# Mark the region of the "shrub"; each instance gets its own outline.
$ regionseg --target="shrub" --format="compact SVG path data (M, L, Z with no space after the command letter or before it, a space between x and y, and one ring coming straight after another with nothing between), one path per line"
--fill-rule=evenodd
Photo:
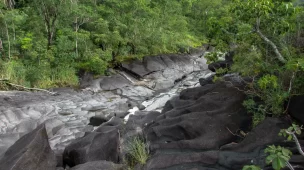
M139 137L135 137L129 141L126 148L127 156L127 164L131 167L133 167L138 164L143 165L145 165L149 157L149 153L147 144L145 143L144 139L143 139Z
M5 61L0 61L0 76L2 79L6 79L10 80L10 82L23 85L29 85L29 83L26 79L26 69L23 64L23 63L17 60L9 60L11 61L3 62Z

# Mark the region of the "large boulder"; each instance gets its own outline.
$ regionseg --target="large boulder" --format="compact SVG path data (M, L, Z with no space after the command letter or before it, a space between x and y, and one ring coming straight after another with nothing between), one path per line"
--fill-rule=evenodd
M263 121L259 125L246 135L246 136L240 143L236 144L227 145L222 147L221 150L224 151L246 152L250 152L259 147L267 146L267 145L280 143L284 141L284 138L278 135L281 129L283 129L288 128L288 124L280 119L276 118L267 118Z
M233 169L242 169L243 166L252 164L257 165L261 167L268 167L265 163L266 154L264 153L264 149L269 145L273 144L278 145L285 146L286 144L283 137L277 136L280 130L288 127L288 124L282 120L277 118L267 118L262 122L250 132L246 135L242 141L238 143L230 143L221 147L219 157L219 163L221 166L230 167Z
M70 145L65 148L63 155L63 161L64 165L68 165L69 167L73 167L77 165L86 163L87 162L104 160L113 162L118 164L119 158L119 133L118 122L116 119L112 119L107 123L103 124L97 129L93 132L88 132L84 137L74 140Z
M156 122L147 128L146 132L148 140L152 142L151 147L154 149L218 149L223 145L234 141L236 137L227 130L235 131L239 129L243 129L250 124L250 119L242 105L245 96L243 93L232 87L228 88L222 82L217 84L213 84L210 86L200 87L184 90L181 94L179 98L170 102L173 107L171 110L167 109L163 112L164 116L155 121Z
M235 132L241 129L247 131L251 121L250 117L242 106L245 95L234 87L229 87L224 83L216 83L214 84L208 84L202 87L196 87L182 91L180 95L167 102L162 112L163 115L159 115L154 121L143 130L150 144L150 148L153 154L151 158L144 169L150 170L159 169L175 169L179 170L194 169L211 169L222 169L218 163L219 158L219 154L218 150L224 145L228 143L236 142L240 139L229 131Z
M294 154L290 161L294 165L301 168L303 167L303 160L298 153L294 142L286 142L283 137L278 136L279 130L289 127L288 118L267 118L251 130L251 117L242 106L245 95L243 92L245 88L244 83L245 80L235 75L227 75L223 77L225 81L214 83L208 80L202 83L203 87L198 87L187 89L182 91L179 96L173 98L166 103L162 111L162 115L159 115L144 128L144 134L147 138L152 155L145 166L145 170L167 169L186 170L223 170L242 169L244 165L257 165L266 170L270 170L271 166L265 163L266 156L264 149L270 145L278 145L289 148ZM295 112L300 105L291 105L290 112ZM300 144L304 143L299 136Z
M22 137L5 152L4 157L0 161L0 170L22 170L20 169L29 170L42 170L40 169L48 170L52 170L56 169L56 158L54 153L50 147L46 130L44 124L40 124L36 129Z

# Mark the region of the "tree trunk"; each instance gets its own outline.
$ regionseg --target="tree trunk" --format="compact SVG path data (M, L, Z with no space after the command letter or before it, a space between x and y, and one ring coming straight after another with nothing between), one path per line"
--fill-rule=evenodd
M11 58L11 54L9 53L11 53L10 49L11 47L10 43L10 39L8 27L6 20L4 18L5 29L6 27L6 33L8 44L8 54L9 60ZM0 10L0 12L3 16L4 14L2 12L2 10Z
M4 59L5 57L5 51L3 49L3 44L1 38L0 40L0 51L2 55L1 57Z
M75 20L75 49L76 57L78 57L78 31L79 27L78 22L78 17L76 17Z
M260 25L260 18L257 18L256 25L256 32L260 37L261 38L268 44L271 46L274 51L274 53L275 53L278 60L283 63L286 63L286 60L285 59L279 51L276 45L270 40L261 32L259 27Z

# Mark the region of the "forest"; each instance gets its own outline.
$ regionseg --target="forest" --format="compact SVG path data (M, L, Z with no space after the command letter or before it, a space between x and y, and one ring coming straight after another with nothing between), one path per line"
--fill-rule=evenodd
M256 114L256 120L263 119L266 113L279 114L283 112L282 105L290 96L303 94L304 74L304 0L293 1L285 0L148 0L9 0L2 0L0 4L0 36L1 40L0 79L5 80L28 87L44 88L70 86L77 87L79 72L90 72L96 75L106 75L108 69L116 67L122 62L134 59L139 59L144 56L171 53L186 53L193 49L207 44L216 48L214 52L207 56L210 62L217 60L217 52L234 51L234 64L230 71L255 79L254 83L250 84L249 96L258 97L267 104L260 105L249 99L244 104L248 109L261 114ZM218 74L228 71L219 69ZM0 88L5 89L3 83Z

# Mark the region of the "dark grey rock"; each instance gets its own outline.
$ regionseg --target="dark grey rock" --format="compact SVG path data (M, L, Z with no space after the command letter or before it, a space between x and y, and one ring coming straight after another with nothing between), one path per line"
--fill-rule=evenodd
M119 162L119 136L118 127L120 123L116 118L112 118L109 122L103 124L94 132L88 132L84 137L74 140L70 145L65 148L63 155L63 163L71 167L88 162L102 160L111 161L115 163Z
M168 168L179 167L180 169L184 169L186 170L186 168L181 168L184 167L188 164L194 164L196 168L204 166L207 167L214 167L217 165L218 157L218 152L216 151L208 151L210 152L198 153L194 153L196 152L190 153L174 153L168 154L170 153L164 154L156 154L148 161L146 167L145 165L145 169L149 170L160 169L164 169Z
M300 124L304 124L304 116L303 112L304 108L304 95L300 95L302 96L296 96L292 97L288 108L288 111L291 116L300 122Z
M199 82L201 86L204 86L208 84L212 84L213 82L213 80L214 76L211 76L207 78L203 78L199 79Z
M90 118L90 122L89 125L95 126L99 126L103 123L107 122L108 120L109 119L104 116L95 116Z
M140 104L139 106L138 104L138 109L140 110L144 110L146 107L144 105Z
M217 69L222 68L226 68L230 69L230 68L233 63L233 58L234 52L229 52L225 54L225 61L219 61L212 63L208 65L208 69L214 72L216 72Z
M88 163L78 165L70 169L71 170L124 170L127 168L122 165L118 164L114 164L113 162L103 161L93 161L91 162L86 162Z
M203 150L217 149L224 144L232 142L237 138L226 129L228 128L233 131L247 127L251 120L251 119L242 106L242 102L245 96L243 93L234 88L227 88L223 83L211 84L212 88L207 86L184 90L179 99L175 99L170 105L174 108L163 113L164 117L157 120L151 126L147 127L145 131L149 141L151 141L151 149L155 150L170 149L205 149ZM189 103L185 101L190 100Z
M238 152L224 151L219 152L219 159L218 161L219 165L223 166L224 167L228 167L231 169L241 169L246 165L256 165L263 168L267 166L265 162L266 155L264 151L265 147L265 146L261 147L258 147L253 150L249 152L242 153Z
M127 86L131 84L131 82L127 80L127 79L120 75L112 75L114 76L104 77L100 80L100 86L102 90L112 90L119 89L123 87Z
M98 127L95 131L98 132L103 132L102 128L103 129L104 127L108 128L106 127L112 127L118 129L120 129L123 124L123 119L118 117L112 117L108 122L104 123Z
M281 120L277 118L267 118L262 122L255 128L249 133L246 136L241 142L237 144L227 145L222 147L221 150L224 151L245 152L250 152L259 147L268 146L266 145L281 143L285 140L284 137L280 137L278 134L282 128L283 129L288 128L288 124Z
M153 90L161 90L173 87L176 82L181 79L186 75L194 71L199 71L202 63L196 61L200 55L197 53L193 54L173 54L154 56L150 56L144 57L142 61L138 61L138 60L127 63L122 64L122 68L128 72L141 78L149 79L154 81L153 86ZM205 53L202 50L200 53L201 54Z
M43 169L48 170L52 170L56 169L56 158L54 153L51 149L49 145L48 138L44 124L37 126L36 129L20 138L20 139L7 150L3 157L0 161L0 170L19 170L23 169L30 170L39 170Z

